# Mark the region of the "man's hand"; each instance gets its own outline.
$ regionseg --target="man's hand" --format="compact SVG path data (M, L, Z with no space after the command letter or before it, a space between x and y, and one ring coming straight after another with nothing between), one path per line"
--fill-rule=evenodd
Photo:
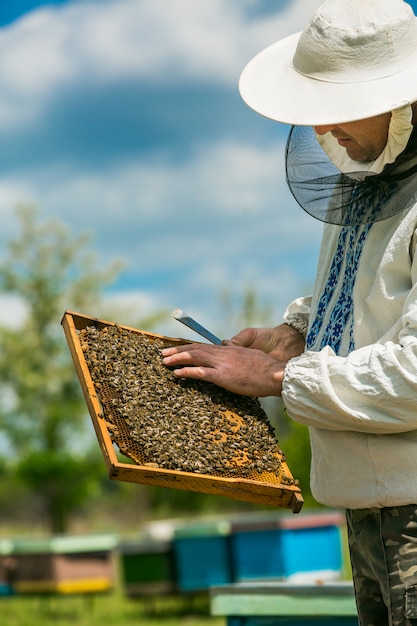
M179 377L202 380L213 383L230 391L243 395L254 397L277 396L281 395L283 374L286 362L278 360L274 357L259 349L250 349L227 342L226 345L217 346L206 344L190 344L177 347L162 349L163 360L165 365L174 369L174 374Z
M280 361L287 361L303 353L305 345L304 337L297 330L286 324L282 324L274 328L246 328L224 343L228 345L232 344L248 348L260 350L266 353Z

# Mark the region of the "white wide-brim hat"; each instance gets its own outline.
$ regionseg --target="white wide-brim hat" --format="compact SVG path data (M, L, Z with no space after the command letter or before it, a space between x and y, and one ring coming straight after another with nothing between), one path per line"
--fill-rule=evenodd
M401 0L327 0L317 11L305 29L268 47L251 60L240 75L239 88L243 100L254 110L270 119L295 125L320 125L335 124L367 118L399 108L417 100L417 20L409 4Z

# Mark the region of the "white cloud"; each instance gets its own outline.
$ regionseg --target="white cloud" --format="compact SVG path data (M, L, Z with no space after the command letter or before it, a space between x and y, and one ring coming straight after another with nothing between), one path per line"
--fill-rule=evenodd
M242 292L253 280L263 298L273 298L280 308L306 276L286 258L287 253L311 256L321 228L296 207L283 181L283 141L251 141L244 133L212 137L204 130L204 118L179 128L179 132L200 137L182 158L177 158L174 145L164 145L164 151L148 154L145 149L116 158L104 167L84 159L82 154L67 157L64 145L58 158L44 156L44 136L31 137L39 128L37 120L42 119L42 131L48 134L48 117L54 115L60 95L75 90L83 105L83 89L105 84L116 91L120 80L142 85L181 87L186 83L235 90L241 69L256 52L279 38L301 28L319 3L315 0L293 0L286 11L260 18L246 16L253 0L100 0L82 1L55 8L40 8L0 32L0 132L9 135L29 131L21 155L24 167L15 155L12 169L0 171L0 213L4 223L0 237L3 242L11 233L10 209L21 201L38 205L43 217L57 216L78 231L92 230L101 259L124 256L135 282L127 294L124 286L119 299L129 311L144 311L171 305L213 312L215 298L223 287ZM75 118L70 133L85 133L89 142L89 129ZM4 301L3 314L14 318L15 301ZM170 108L170 102L160 103L159 111ZM100 134L91 138L100 147ZM235 113L218 111L218 117Z
M303 27L307 18L320 3L315 0L293 0L285 12L248 21L244 10L252 3L248 0L231 3L221 0L119 0L115 1L74 2L58 8L40 8L0 31L0 127L8 128L12 125L33 122L45 103L60 89L81 81L94 82L119 80L126 77L173 84L188 80L235 85L246 62L261 48Z
M21 20L0 31L0 82L2 86L0 93L0 128L10 129L11 125L29 124L34 121L49 94L74 76L75 70L70 51L66 47L68 32L68 24L59 14L50 9L39 9Z
M280 143L270 146L257 146L243 142L220 141L196 151L191 159L174 165L161 162L147 163L140 159L100 171L87 171L66 169L52 164L42 168L33 167L32 171L0 178L0 212L7 213L11 206L22 203L33 203L39 206L46 215L58 214L74 226L97 232L108 230L115 236L129 230L130 224L148 229L153 223L163 233L164 221L172 226L177 224L179 234L183 223L185 233L187 221L198 218L209 232L216 232L216 223L229 223L231 219L239 229L239 223L257 218L260 231L265 228L265 221L273 219L279 222L283 240L296 229L302 214L297 208L288 220L289 206L294 209L295 205L282 178L284 145ZM228 232L218 234L227 240ZM300 232L301 239L309 234ZM247 236L253 236L253 230Z

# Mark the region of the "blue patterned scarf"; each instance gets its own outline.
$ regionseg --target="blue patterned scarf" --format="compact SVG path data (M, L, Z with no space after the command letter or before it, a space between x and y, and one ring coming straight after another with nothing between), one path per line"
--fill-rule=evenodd
M306 349L318 351L329 345L338 355L345 329L349 328L349 352L354 349L353 325L354 319L353 292L359 263L365 241L372 225L370 221L364 224L358 224L341 228L334 256L331 265L326 284L319 300L315 317L310 327L306 340ZM350 200L349 210L359 215L370 210L362 189L359 185L352 193ZM378 212L382 203L386 202L395 191L395 185L393 184L388 188L384 188L384 196L379 198L379 203L375 204L375 197L372 198L372 212ZM324 319L330 307L332 307L326 324L324 327ZM338 290L339 294L335 295Z

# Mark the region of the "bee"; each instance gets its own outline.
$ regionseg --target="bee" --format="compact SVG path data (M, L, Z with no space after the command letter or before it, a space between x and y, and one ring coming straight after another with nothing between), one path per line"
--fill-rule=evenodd
M252 477L262 472L280 473L280 464L283 457L273 430L258 400L233 394L205 381L178 378L163 363L160 349L171 344L167 341L122 329L117 325L102 328L88 327L80 331L80 340L85 358L101 404L109 432L123 453L146 466L205 474ZM121 419L125 427L118 428Z

